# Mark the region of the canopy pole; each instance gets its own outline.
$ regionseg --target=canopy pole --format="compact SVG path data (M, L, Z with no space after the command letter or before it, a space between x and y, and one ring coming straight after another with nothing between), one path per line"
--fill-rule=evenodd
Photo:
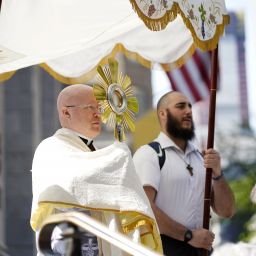
M210 94L209 113L208 128L208 132L207 149L215 147L214 146L214 139L215 119L216 101L216 97L218 70L218 44L216 48L212 51L211 60L211 83ZM205 190L204 205L203 226L203 228L208 229L209 229L210 217L211 195L212 193L211 189L212 187L212 169L210 168L206 168ZM203 250L202 256L207 256L209 255L209 251L205 250Z

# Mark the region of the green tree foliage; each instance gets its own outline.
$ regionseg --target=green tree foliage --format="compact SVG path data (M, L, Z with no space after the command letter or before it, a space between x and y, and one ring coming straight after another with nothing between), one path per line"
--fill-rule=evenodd
M256 214L256 204L253 204L250 198L251 191L256 182L256 164L243 164L239 163L246 171L244 175L237 179L231 180L229 183L235 195L236 205L236 213L230 221L232 225L238 225L241 229L238 238L240 240L247 242L256 235L256 231L252 227L253 221L255 224L255 218L252 217Z

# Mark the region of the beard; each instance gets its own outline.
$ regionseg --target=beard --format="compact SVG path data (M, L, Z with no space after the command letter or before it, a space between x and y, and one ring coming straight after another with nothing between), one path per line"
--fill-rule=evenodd
M185 140L186 141L193 139L195 136L195 130L193 120L191 120L192 124L191 123L191 128L182 128L179 121L172 115L168 109L167 110L167 118L166 131L171 135L174 137Z

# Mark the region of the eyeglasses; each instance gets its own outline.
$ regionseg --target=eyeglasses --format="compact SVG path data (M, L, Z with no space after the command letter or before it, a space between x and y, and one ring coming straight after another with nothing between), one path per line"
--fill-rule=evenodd
M102 114L104 112L103 108L99 107L100 106L86 105L69 105L65 107L72 108L76 108L76 107L78 108L87 109L91 111L92 112L97 113L97 112Z

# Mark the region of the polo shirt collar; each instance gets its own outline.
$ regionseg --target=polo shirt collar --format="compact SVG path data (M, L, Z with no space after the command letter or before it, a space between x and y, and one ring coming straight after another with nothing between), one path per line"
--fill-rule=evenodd
M180 150L180 148L174 143L172 139L168 137L165 133L161 132L160 131L159 137L158 135L157 140L160 144L163 149L168 148L177 148L175 149ZM197 151L197 149L193 143L192 141L188 141L188 142L185 154L188 154L194 151Z

